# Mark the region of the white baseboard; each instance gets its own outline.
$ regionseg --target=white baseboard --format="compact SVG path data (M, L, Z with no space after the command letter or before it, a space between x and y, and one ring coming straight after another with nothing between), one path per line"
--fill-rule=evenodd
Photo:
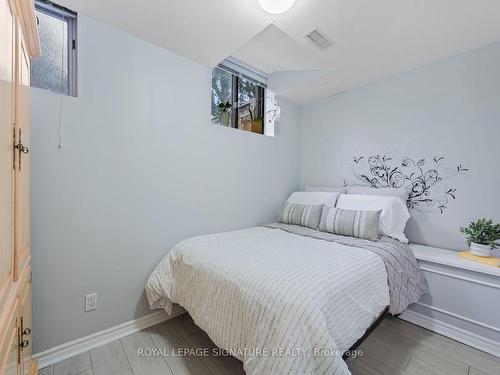
M96 333L69 342L33 355L33 359L38 360L39 368L43 368L72 357L113 341L145 329L185 313L184 309L177 307L170 316L163 310L152 313L143 317L126 322Z
M411 310L407 310L399 316L404 320L422 327L470 346L500 358L500 347L497 342L449 324Z

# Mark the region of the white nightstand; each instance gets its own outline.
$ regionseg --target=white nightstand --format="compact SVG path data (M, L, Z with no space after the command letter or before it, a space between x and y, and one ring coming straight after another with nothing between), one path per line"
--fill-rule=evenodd
M410 245L424 274L430 293L422 297L420 301L412 305L399 317L408 321L479 349L500 357L500 269L479 263L460 258L457 252L433 247L418 245Z

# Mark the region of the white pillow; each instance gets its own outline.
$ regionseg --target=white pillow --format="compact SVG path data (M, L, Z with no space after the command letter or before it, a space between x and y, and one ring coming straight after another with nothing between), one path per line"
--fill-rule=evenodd
M347 189L343 186L332 187L324 186L316 186L306 185L305 187L305 191L308 192L332 192L345 193Z
M406 203L400 198L388 196L365 195L357 194L341 194L337 201L336 208L355 210L382 210L379 223L379 233L396 239L403 243L409 243L404 233L405 226L410 216Z
M302 205L314 205L323 204L330 207L335 207L335 204L340 194L336 192L293 192L290 196L286 202Z

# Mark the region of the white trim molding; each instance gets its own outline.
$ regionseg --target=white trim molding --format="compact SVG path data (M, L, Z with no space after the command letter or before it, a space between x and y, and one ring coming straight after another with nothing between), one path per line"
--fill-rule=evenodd
M413 244L409 245L418 261L444 266L447 266L457 270L473 271L474 273L500 277L500 268L494 267L462 258L459 256L457 251L442 249L428 246Z
M465 344L500 358L500 347L497 342L471 332L430 317L411 310L407 310L399 316L404 320L422 327Z
M186 312L183 308L177 307L170 316L163 310L154 312L143 317L126 322L104 330L63 344L33 355L33 359L37 360L39 364L39 369L44 368L87 351L132 334L148 328L185 313Z
M473 277L467 277L458 275L454 273L446 272L445 272L431 268L421 265L420 268L423 271L429 272L448 277L469 282L478 284L497 289L500 289L500 284L494 284L489 282L485 282Z
M424 303L418 302L415 303L418 305L423 306L423 307L452 317L460 320L465 321L470 323L484 328L490 330L495 331L500 333L500 328L480 322L480 321L468 318L464 316L447 311Z
M418 302L409 306L408 310L400 316L403 319L498 357L500 357L500 318L498 314L500 307L500 269L462 258L454 251L419 245L410 245L426 280L428 291Z

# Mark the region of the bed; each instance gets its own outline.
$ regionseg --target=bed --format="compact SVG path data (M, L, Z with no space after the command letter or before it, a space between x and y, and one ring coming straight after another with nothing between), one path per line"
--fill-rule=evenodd
M147 281L146 292L151 308L162 308L170 312L174 303L181 305L189 312L196 324L204 330L218 347L227 350L241 361L247 374L252 375L271 374L275 375L296 374L310 375L329 374L342 375L351 373L341 356L358 341L386 308L393 314L399 314L411 303L416 302L425 291L423 279L414 257L406 244L388 237L382 237L376 241L325 233L302 226L274 223L266 225L228 232L190 238L179 243L161 260Z

